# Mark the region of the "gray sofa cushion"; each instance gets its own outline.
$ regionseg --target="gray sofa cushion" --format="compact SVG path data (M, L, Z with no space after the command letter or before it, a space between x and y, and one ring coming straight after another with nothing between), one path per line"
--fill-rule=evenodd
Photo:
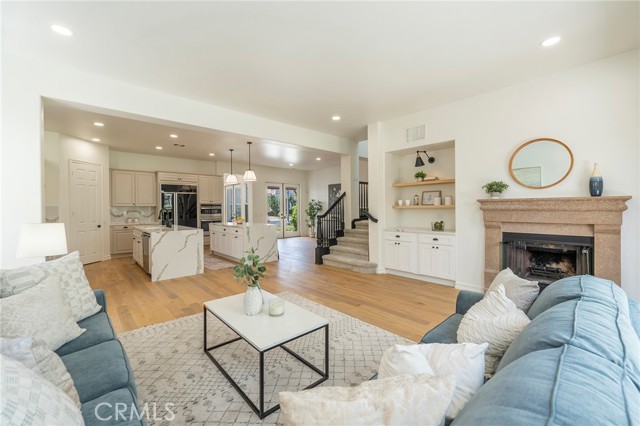
M136 418L135 410L132 418L131 413L131 406L137 406L137 400L129 388L123 388L108 393L93 400L87 402L82 405L81 409L85 424L85 426L142 426L144 423ZM115 413L115 404L125 404L126 409L124 412L125 419Z
M95 399L112 391L122 388L128 388L136 395L134 380L128 360L121 343L117 340L112 340L63 356L62 359L73 379L82 403Z
M640 392L622 367L580 348L566 345L561 347L532 352L512 362L499 372L481 388L454 420L453 425L510 425L527 426L550 425L634 425L640 417Z
M448 318L433 329L425 334L421 340L421 343L443 343L447 344L452 343L457 343L457 330L464 315L455 313L448 317Z
M107 341L114 340L116 336L109 318L106 313L102 312L91 316L79 322L78 325L87 330L77 338L65 344L55 351L60 357Z

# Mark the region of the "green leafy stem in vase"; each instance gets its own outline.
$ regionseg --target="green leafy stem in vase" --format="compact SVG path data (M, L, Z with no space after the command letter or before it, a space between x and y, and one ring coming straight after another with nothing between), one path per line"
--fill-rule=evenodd
M238 265L234 266L234 279L240 281L245 285L249 287L260 287L259 279L265 277L266 268L259 260L259 256L255 252L254 248L252 247L246 253L248 255L240 259Z

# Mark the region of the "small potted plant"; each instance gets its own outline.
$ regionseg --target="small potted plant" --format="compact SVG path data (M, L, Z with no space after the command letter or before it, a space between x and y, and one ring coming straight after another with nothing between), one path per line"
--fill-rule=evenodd
M420 170L414 174L414 176L417 181L424 181L427 175L426 174L424 171Z
M244 306L245 314L251 316L259 314L262 310L264 301L262 296L260 284L259 280L265 276L266 268L259 260L259 256L255 252L254 248L252 247L246 253L248 255L240 259L238 264L234 268L234 278L247 286L247 290L244 296Z
M500 194L507 189L509 185L502 181L491 181L482 187L486 192L486 193L490 194L491 198L500 198Z
M310 200L306 209L305 208L306 220L306 224L309 229L309 237L315 238L316 225L316 219L317 215L322 209L322 202L313 199Z

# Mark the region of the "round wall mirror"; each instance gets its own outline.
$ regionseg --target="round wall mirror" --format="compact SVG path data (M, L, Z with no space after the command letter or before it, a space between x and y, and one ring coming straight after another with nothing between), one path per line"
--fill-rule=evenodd
M509 170L512 177L518 184L528 188L541 189L550 187L556 185L565 179L571 171L573 166L573 156L569 147L559 140L548 138L541 138L529 141L523 144L515 151L511 157L509 165Z

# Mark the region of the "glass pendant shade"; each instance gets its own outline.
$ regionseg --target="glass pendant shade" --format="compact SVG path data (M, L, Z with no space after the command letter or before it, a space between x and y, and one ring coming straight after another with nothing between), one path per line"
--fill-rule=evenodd
M249 170L245 171L243 179L246 182L255 182L257 179L254 171L252 170Z

